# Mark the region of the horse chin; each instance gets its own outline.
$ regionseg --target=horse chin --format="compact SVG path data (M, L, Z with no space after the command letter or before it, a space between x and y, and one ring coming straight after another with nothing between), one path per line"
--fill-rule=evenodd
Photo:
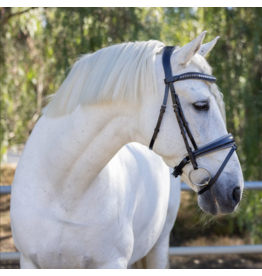
M198 197L198 204L201 209L206 213L210 214L214 216L218 216L230 214L234 212L235 212L238 207L239 204L234 205L230 204L227 204L227 202L218 202L218 201L213 193L212 193L211 190L207 191L203 194L199 196Z
M218 215L220 212L219 213L219 208L216 202L216 200L212 197L211 193L208 191L205 193L206 195L202 195L198 196L198 204L201 209L206 213L210 214L214 216ZM210 195L207 197L207 193L210 193Z

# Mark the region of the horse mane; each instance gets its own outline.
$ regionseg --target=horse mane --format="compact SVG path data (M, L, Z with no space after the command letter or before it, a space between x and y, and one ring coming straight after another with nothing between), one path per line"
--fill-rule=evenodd
M53 96L49 97L50 103L43 109L43 113L49 117L57 117L72 113L80 103L82 105L111 102L115 101L139 102L142 93L147 89L152 93L156 93L156 83L154 62L157 53L161 52L165 45L161 42L153 40L145 42L133 42L118 44L102 49L92 54L88 54L81 57L73 66L69 74L58 90Z
M67 77L54 95L47 97L50 101L48 105L42 111L47 117L57 117L72 113L79 104L83 105L112 102L126 102L135 103L139 102L142 94L146 89L153 94L156 93L156 83L155 68L154 64L156 55L161 53L165 45L161 41L150 40L146 42L133 42L118 44L105 48L99 50L92 54L86 54L76 61ZM226 121L225 110L225 105L223 99L223 95L215 84L211 84L207 83L217 102L224 121ZM205 59L202 55L196 54L191 61L202 73L212 74L212 69Z

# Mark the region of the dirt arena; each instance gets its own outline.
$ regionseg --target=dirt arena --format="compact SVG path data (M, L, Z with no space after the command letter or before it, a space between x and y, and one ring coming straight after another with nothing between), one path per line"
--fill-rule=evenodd
M177 269L184 269L189 268L193 269L198 268L202 269L211 268L221 269L230 268L245 268L262 269L262 254L250 254L244 255L217 255L183 256L170 256L170 268ZM9 211L10 205L10 195L0 195L0 252L13 252L17 251L14 245L11 232ZM177 241L175 237L171 235L170 244L171 246L175 246L179 244L181 246L206 246L229 245L239 245L244 244L244 240L238 237L218 236L200 237L197 235L196 239L190 239ZM1 165L1 185L10 185L12 182L15 169L15 165ZM0 261L0 269L19 268L19 262L11 261ZM188 199L186 192L182 192L181 200L182 204L178 216L178 221L183 215L183 205L185 205ZM177 231L175 227L173 231Z

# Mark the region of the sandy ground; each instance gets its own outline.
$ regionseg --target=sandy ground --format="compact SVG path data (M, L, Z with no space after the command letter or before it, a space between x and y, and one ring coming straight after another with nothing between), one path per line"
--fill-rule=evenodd
M170 257L170 268L177 269L183 269L187 268L196 269L214 268L218 269L229 268L255 268L262 269L262 254L250 254L246 255L212 255L190 256L174 256ZM9 210L10 206L10 195L0 195L0 252L13 252L17 251L14 244L11 231L10 222L10 214ZM198 238L179 242L179 246L207 246L230 245L239 245L244 244L244 240L236 236L231 237L225 236L223 237L214 235L207 237L196 237ZM1 167L1 185L9 185L12 183L15 167L14 165L6 165ZM4 262L0 260L0 269L15 268L19 268L19 262ZM186 204L187 194L182 192L182 200L183 204ZM171 239L171 245L177 244Z

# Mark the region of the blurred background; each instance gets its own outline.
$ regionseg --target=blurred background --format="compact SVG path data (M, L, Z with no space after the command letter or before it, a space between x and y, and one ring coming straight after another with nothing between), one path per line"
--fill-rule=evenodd
M208 31L204 43L208 42L220 35L217 45L206 59L213 68L213 73L217 78L217 84L223 93L226 106L228 132L233 134L239 147L237 152L241 163L245 181L262 181L262 8L89 8L1 8L0 12L0 32L1 128L0 136L1 148L1 185L11 185L17 160L35 124L41 115L41 110L45 103L45 97L55 92L67 75L75 60L80 56L117 43L154 39L162 41L167 45L177 45L182 46L194 39L204 30ZM172 232L170 241L172 246L187 245L217 245L262 244L262 191L246 191L239 210L236 214L213 219L202 215L197 206L196 194L182 191L181 206L177 220ZM191 265L191 267L221 267L225 266L244 267L250 262L250 267L262 266L262 257L254 254L253 259L249 256L235 256L226 260L221 257L213 260L197 258L176 257L175 262L180 267ZM9 206L10 196L1 196L1 252L14 251L9 222Z

